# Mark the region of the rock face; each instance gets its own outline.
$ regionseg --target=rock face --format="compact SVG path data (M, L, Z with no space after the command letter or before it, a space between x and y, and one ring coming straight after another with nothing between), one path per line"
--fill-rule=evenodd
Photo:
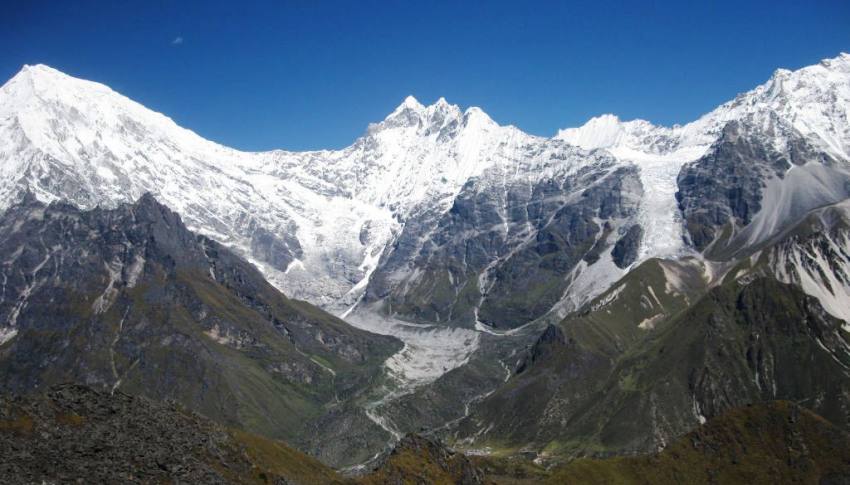
M61 482L134 483L170 482L224 484L287 484L342 483L342 479L313 459L279 443L230 430L172 403L158 403L119 392L112 394L77 385L64 385L51 388L42 395L20 398L0 397L0 449L4 458L0 467L0 479L5 483L57 483Z
M355 396L380 373L381 362L402 346L396 339L365 333L306 303L288 299L269 285L255 268L219 244L188 231L178 215L147 194L134 204L107 210L82 211L66 203L41 204L30 197L7 210L0 221L0 242L2 290L0 294L0 336L0 386L5 392L26 393L64 382L76 382L113 392L119 389L159 399L171 399L218 421L274 437L296 440L312 419Z
M786 135L784 146L776 147L773 136L751 126L732 121L724 129L720 138L704 157L684 167L678 178L679 191L677 197L688 234L695 248L701 251L712 247L708 254L719 259L728 257L730 253L751 247L765 240L813 209L838 202L850 197L850 165L845 161L836 161L829 153L815 148L803 136L793 132ZM782 130L779 125L770 129Z
M635 169L614 166L613 160L600 157L595 163L569 168L570 160L553 160L567 167L528 185L514 184L495 191L491 185L492 176L469 182L462 189L449 210L430 223L431 213L408 223L397 242L373 275L365 302L382 302L389 311L411 316L421 321L446 322L462 325L480 322L492 327L517 327L548 312L570 291L579 299L587 283L580 278L584 269L600 260L600 252L607 256L619 231L636 217L641 189Z
M643 228L637 224L630 227L620 239L618 239L611 253L614 263L620 268L626 268L636 261L639 254L640 242L643 232Z
M825 310L833 316L844 320L845 324L850 323L850 306L846 304L850 299L850 200L837 204L821 208L809 214L802 222L779 238L777 243L761 256L778 280L801 287L807 294L815 296Z

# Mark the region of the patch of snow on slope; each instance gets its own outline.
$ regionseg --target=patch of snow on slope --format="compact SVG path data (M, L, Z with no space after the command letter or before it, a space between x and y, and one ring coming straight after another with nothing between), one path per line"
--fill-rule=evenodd
M590 311L594 312L616 301L622 291L626 288L626 284L624 283L618 286L603 296L596 302L591 306Z
M605 252L594 264L589 265L583 259L568 276L571 280L560 300L549 313L559 319L564 317L570 312L578 309L609 288L624 275L627 271L616 266L609 252Z
M850 332L850 234L845 230L837 233L821 232L819 236L804 243L785 244L776 249L770 256L772 267L778 280L786 283L799 285L806 294L817 299L826 311L834 317L844 320L846 329Z
M17 328L11 327L0 328L0 346L16 336L18 331Z
M763 192L762 208L755 216L752 221L742 232L741 237L746 239L748 245L763 241L780 231L787 224L800 218L810 210L835 203L845 199L850 193L850 166L826 166L813 161L804 165L791 167L782 179L775 177L769 180Z
M669 295L686 295L685 270L676 263L668 260L659 260L659 265L663 272L665 279L665 292Z

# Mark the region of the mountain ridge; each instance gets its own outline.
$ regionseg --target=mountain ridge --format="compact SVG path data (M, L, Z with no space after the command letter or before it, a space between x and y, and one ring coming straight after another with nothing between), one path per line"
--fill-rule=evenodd
M255 268L214 241L188 231L178 215L147 194L131 205L82 211L64 201L43 205L31 196L7 210L0 219L0 243L2 247L0 313L3 342L0 346L0 388L7 393L30 393L55 384L77 382L113 393L122 390L160 400L173 400L222 423L305 446L309 435L323 433L311 424L332 411L357 421L362 441L381 433L353 403L383 376L383 362L403 347L397 339L366 333L306 303L285 297L270 285Z
M103 85L72 78L44 65L27 66L0 89L0 132L13 142L0 149L5 154L0 191L10 201L26 186L44 201L62 197L84 207L115 204L153 189L185 217L192 228L213 237L254 261L270 281L288 294L308 300L340 314L358 303L389 246L398 238L408 220L420 211L447 211L466 183L493 171L514 174L521 168L512 159L526 146L585 163L587 155L557 147L560 140L589 150L602 148L620 162L637 164L645 199L638 217L644 229L638 258L679 255L686 251L673 199L678 171L704 154L727 120L746 117L756 124L773 123L770 117L782 99L782 116L833 155L846 160L850 136L845 118L843 129L823 116L842 119L841 113L819 114L817 109L800 110L807 104L850 99L845 84L850 68L850 56L843 54L797 71L777 70L770 80L685 126L663 127L641 120L621 121L611 114L592 119L584 127L564 130L552 138L529 136L513 126L499 126L479 108L460 109L441 98L428 107L410 96L382 121L371 125L352 145L342 150L242 152L205 140L159 113L152 112ZM187 189L199 176L208 195ZM581 129L602 140L582 140ZM648 223L653 220L663 221L657 229ZM72 126L60 120L76 120Z

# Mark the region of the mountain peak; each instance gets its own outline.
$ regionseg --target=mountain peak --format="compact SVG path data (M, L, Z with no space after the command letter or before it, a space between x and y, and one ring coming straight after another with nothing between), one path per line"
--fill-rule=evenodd
M462 119L463 113L459 106L454 104L450 104L444 97L440 97L434 104L430 105L425 108L425 113L430 121L429 125L436 123L441 124L450 119Z
M456 119L460 120L463 116L459 106L448 103L444 97L440 97L435 103L427 106L422 105L417 99L412 96L407 96L403 102L379 124L371 126L370 130L377 128L392 128L404 126L408 127L442 125L449 119Z
M405 109L409 109L417 111L424 109L424 107L413 95L408 95L398 107L393 112L399 112Z
M120 96L105 85L95 82L76 78L44 64L27 65L22 66L20 71L0 88L0 109L7 114L14 112L19 114L23 111L30 112L40 112L39 116L45 116L44 102L55 106L55 100L62 104L71 105L78 104L83 100L87 100L89 105L101 104L101 97L105 94L111 94L115 96ZM57 106L46 110L50 111Z
M466 109L463 114L464 120L466 126L474 125L483 126L481 125L492 126L498 125L496 123L488 114L478 107L473 106Z
M75 78L47 65L41 64L25 64L17 74L3 86L20 86L25 85L31 88L35 92L54 95L64 91L74 91L79 90L83 83L93 86L97 86L103 89L109 89L104 85ZM66 84L70 85L66 88L61 88Z
M39 75L57 75L67 76L67 75L56 69L44 64L24 64L21 69L20 73L33 73Z
M561 129L555 137L585 149L607 148L616 144L624 135L623 123L618 116L609 113L597 116L590 119L582 126L575 128Z
M426 106L421 103L413 96L409 94L397 107L390 115L390 117L401 113L407 110L420 113L439 111L448 111L455 107L459 112L459 106L448 103L444 97L440 97L437 101L430 105Z
M819 64L829 69L846 72L850 72L850 53L841 52L838 56L822 60Z

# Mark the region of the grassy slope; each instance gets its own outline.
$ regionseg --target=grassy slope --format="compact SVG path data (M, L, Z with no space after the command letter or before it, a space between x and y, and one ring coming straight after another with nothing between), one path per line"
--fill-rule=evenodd
M549 479L551 483L615 484L716 483L820 483L823 478L850 478L850 440L847 435L819 416L788 401L778 401L750 407L737 408L689 433L660 453L638 457L621 457L602 460L586 459L577 460L553 473Z
M605 293L592 302L598 308L569 316L560 326L564 342L542 342L535 346L526 357L526 367L486 400L470 420L462 425L462 434L476 434L478 430L494 425L495 433L485 433L476 439L475 447L488 447L495 451L507 454L520 451L530 441L542 448L551 442L559 448L600 448L584 439L565 444L564 422L550 412L552 403L558 400L563 415L579 414L594 399L600 399L596 392L610 376L619 361L631 349L640 346L651 338L651 332L637 327L641 321L659 315L658 328L683 311L704 289L704 284L692 275L686 275L683 291L665 292L666 279L659 260L649 260L632 271ZM547 414L557 422L541 426L541 421ZM622 385L627 388L631 385L629 376L624 376Z
M413 485L425 484L444 485L485 483L484 473L462 454L450 451L437 441L414 435L407 435L396 447L378 468L371 473L358 479L358 483L365 485L380 485L384 484Z
M533 362L481 405L469 420L461 425L461 436L476 436L473 448L487 447L505 456L529 449L543 452L556 461L573 456L641 453L658 448L698 425L699 414L710 418L734 407L772 399L815 400L806 404L841 426L848 426L843 410L850 385L845 369L850 363L842 342L848 340L840 322L824 314L817 303L797 289L764 275L744 282L731 280L699 297L697 292L679 296L661 290L666 286L656 267L647 265L626 276L627 284L613 303L569 318L560 325L564 339L541 343L530 350ZM665 311L653 330L639 330L636 325L654 311L642 303L651 285Z
M548 470L518 457L508 458L488 456L467 458L434 446L422 445L420 437L414 446L403 444L372 474L362 478L361 483L372 484L471 483L520 484L542 483L561 484L658 484L741 483L762 484L785 483L845 483L850 477L850 435L814 413L789 401L772 401L733 409L681 437L660 452L646 455L600 459L577 459L565 465Z
M339 475L330 468L313 458L292 448L281 442L268 439L261 436L237 430L231 430L230 433L234 440L242 446L250 460L258 467L254 476L258 483L266 483L266 478L283 477L293 483L312 484L322 483L326 484L345 483L350 482Z

